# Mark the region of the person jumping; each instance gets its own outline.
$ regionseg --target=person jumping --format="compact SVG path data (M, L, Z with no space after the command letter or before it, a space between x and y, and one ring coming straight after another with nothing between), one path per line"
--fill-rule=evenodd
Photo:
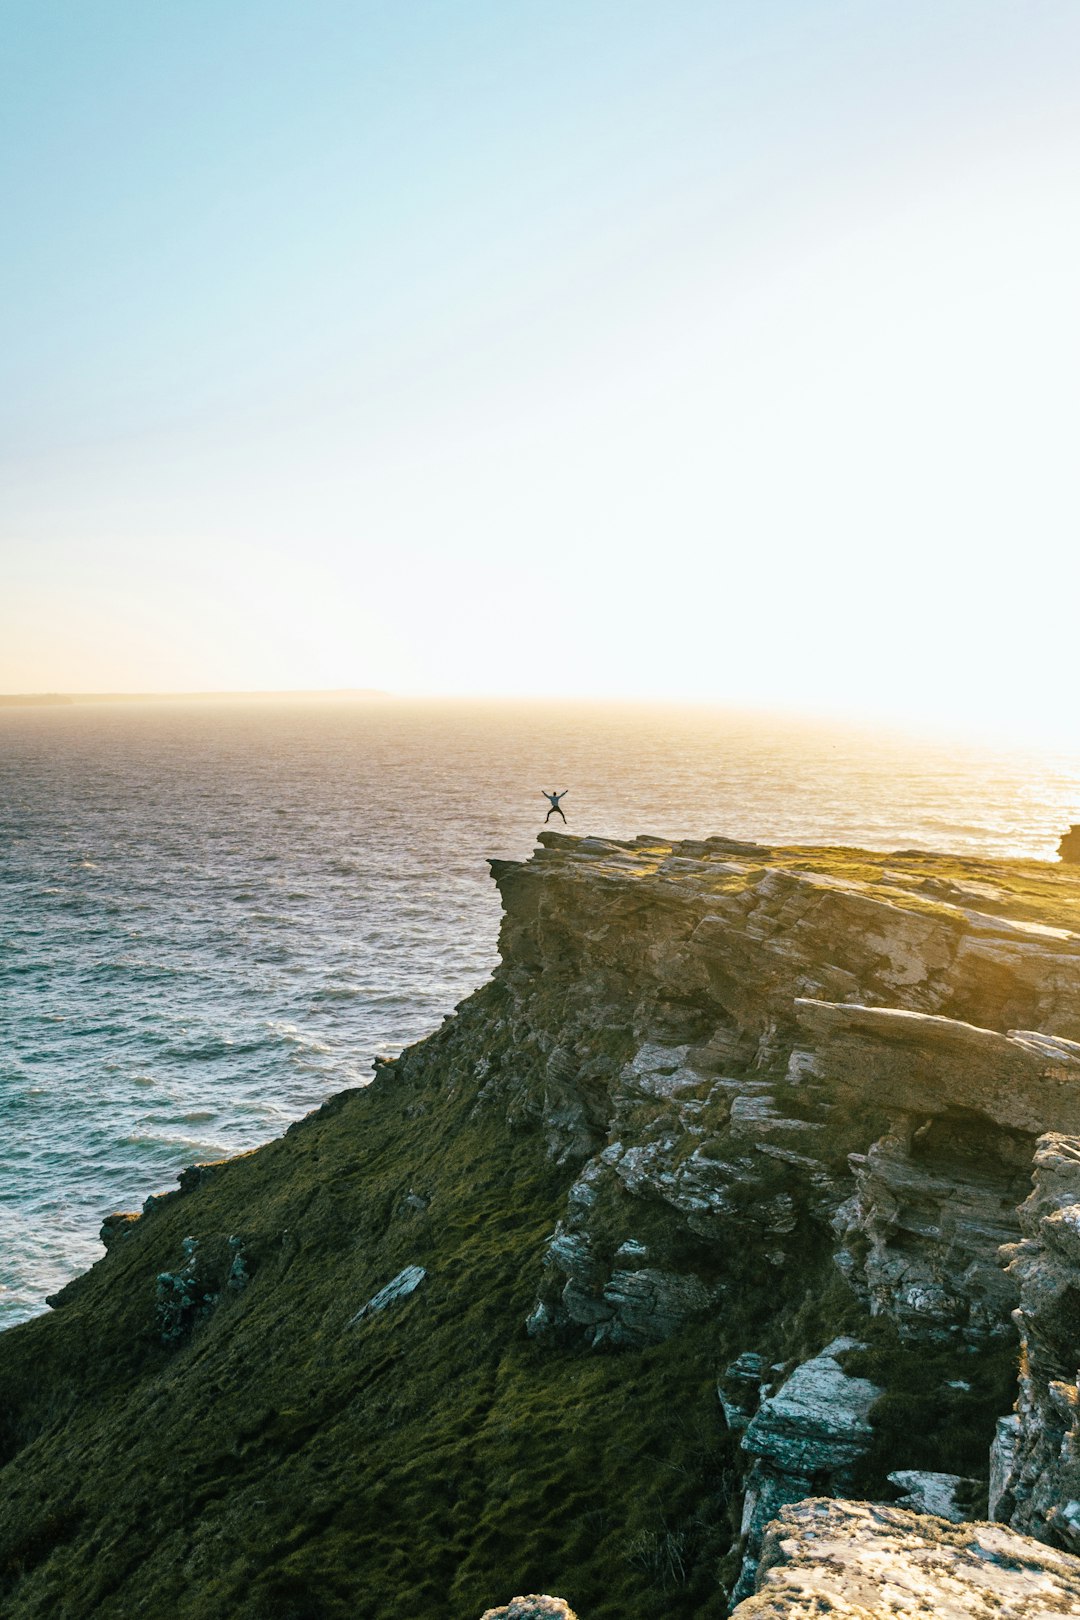
M549 800L550 807L545 818L545 825L553 813L558 813L566 825L566 818L559 801L565 796L568 790L556 793L542 790L542 796Z

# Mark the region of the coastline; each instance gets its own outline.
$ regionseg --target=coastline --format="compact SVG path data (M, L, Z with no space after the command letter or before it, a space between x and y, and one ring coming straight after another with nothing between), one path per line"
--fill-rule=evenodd
M280 1613L476 1615L513 1591L559 1591L582 1616L720 1615L751 1590L769 1524L786 1504L816 1495L895 1502L894 1472L968 1480L967 1512L994 1514L1068 1558L1080 1545L1068 1515L1073 1480L1057 1459L1069 1430L1068 1321L1053 1314L1080 1281L1069 1234L1080 1191L1080 874L1042 862L761 845L728 839L614 841L548 833L529 862L492 862L504 902L500 968L439 1030L257 1151L183 1173L178 1191L106 1222L107 1257L59 1293L54 1311L0 1338L5 1613L127 1616L147 1604L194 1617ZM1011 1313L1021 1312L1027 1382L1011 1415L1020 1342Z

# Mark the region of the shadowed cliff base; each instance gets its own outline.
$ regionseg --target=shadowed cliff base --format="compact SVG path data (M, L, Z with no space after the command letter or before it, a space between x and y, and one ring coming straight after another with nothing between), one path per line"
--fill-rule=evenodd
M500 970L440 1031L255 1154L185 1172L178 1192L106 1223L107 1257L57 1296L55 1312L0 1336L0 1610L13 1617L168 1615L313 1620L478 1615L513 1592L559 1593L583 1617L721 1616L752 1588L768 1525L785 1504L820 1496L947 1502L960 1518L999 1514L1069 1558L1080 1546L1073 1520L1080 1244L1080 873L1043 864L640 838L626 844L547 833L530 863L493 863L505 904Z

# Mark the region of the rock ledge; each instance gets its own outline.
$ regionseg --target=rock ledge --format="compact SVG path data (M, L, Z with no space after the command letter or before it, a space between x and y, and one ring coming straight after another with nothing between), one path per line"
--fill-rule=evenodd
M831 1620L876 1620L887 1614L903 1615L904 1620L1041 1620L1080 1614L1080 1561L999 1525L986 1523L950 1524L945 1520L883 1505L815 1498L784 1508L766 1535L755 1594L733 1610L732 1620L806 1620L828 1614Z

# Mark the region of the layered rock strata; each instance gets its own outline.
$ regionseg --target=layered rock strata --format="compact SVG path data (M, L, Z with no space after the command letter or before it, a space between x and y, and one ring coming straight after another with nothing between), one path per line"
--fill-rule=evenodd
M534 1334L565 1325L594 1343L648 1343L718 1306L723 1276L675 1269L652 1252L642 1232L609 1230L617 1193L671 1211L703 1249L729 1243L733 1227L758 1244L765 1263L783 1267L791 1234L809 1221L832 1223L847 1279L873 1312L889 1314L909 1338L962 1337L973 1344L1008 1331L1016 1290L997 1265L997 1249L1018 1235L1016 1205L1025 1196L1033 1146L1040 1129L1080 1121L1080 1049L1064 1031L1080 1033L1080 940L1067 928L977 913L938 897L944 882L888 869L878 884L772 865L722 841L670 849L645 840L623 847L547 834L543 851L527 867L495 866L508 908L502 943L508 983L525 1005L532 992L529 965L543 961L547 985L561 1001L560 1040L548 1056L543 1121L554 1156L582 1164L548 1253L548 1278L529 1324ZM597 1061L590 1036L606 1028L626 1042L628 1061ZM1003 1017L1057 1023L1055 1037L993 1027ZM633 923L646 887L652 920L647 945Z
M1023 1238L1001 1251L1019 1291L1019 1305L1013 1315L1022 1341L1017 1412L1000 1423L993 1450L991 1514L1032 1535L1080 1554L1080 1246L1080 1137L1050 1133L1040 1139L1035 1159L1034 1189L1019 1211Z
M507 903L504 960L539 961L568 982L560 1044L550 1058L544 1122L552 1155L580 1166L547 1251L545 1280L527 1324L530 1334L569 1333L592 1345L637 1346L658 1342L731 1303L730 1244L750 1246L762 1268L798 1265L808 1234L834 1235L836 1267L869 1314L890 1319L904 1341L969 1347L1013 1340L1019 1269L1002 1270L998 1250L1016 1240L1038 1134L1080 1123L1079 939L1070 927L974 910L1005 891L906 872L897 857L875 882L758 863L759 853L723 843L666 850L648 839L617 847L555 835L529 867L497 869ZM868 1412L881 1390L843 1373L825 1347L775 1392L755 1352L730 1367L719 1391L726 1417L753 1461L745 1486L741 1592L747 1590L764 1527L780 1505L823 1489L838 1495L850 1489L857 1450L842 1457L825 1400L810 1403L805 1467L772 1446L772 1423L785 1401L831 1365L840 1388L862 1388L863 1451L869 1442ZM902 1467L891 1472L906 1501L960 1518L985 1494L985 1486L964 1476ZM633 1005L623 1063L575 1067L589 1027L611 1027ZM660 941L650 937L646 1000L630 989L642 968L630 880L653 887ZM1069 1509L1055 1475L1056 1527L1067 1538ZM586 949L590 969L571 987L569 965ZM1058 1379L1052 1410L1073 1412Z

